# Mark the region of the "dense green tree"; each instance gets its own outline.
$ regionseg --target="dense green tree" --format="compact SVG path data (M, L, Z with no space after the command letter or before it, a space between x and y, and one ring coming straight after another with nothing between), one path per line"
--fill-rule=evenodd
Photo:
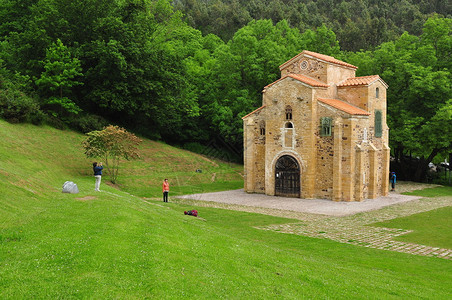
M190 25L200 30L205 34L213 33L228 41L238 29L244 26L252 19L271 19L274 24L284 19L288 20L290 25L302 31L309 29L313 30L324 24L335 31L341 44L341 48L350 51L357 51L361 49L372 49L380 44L394 39L405 31L417 35L422 34L422 25L431 13L437 13L447 17L452 17L452 7L447 1L429 0L405 0L401 1L391 0L342 0L338 1L326 0L317 1L311 0L279 1L259 0L216 0L212 1L200 0L174 0L175 9L183 11Z
M13 123L22 122L31 122L35 124L40 124L43 120L44 116L40 109L39 103L35 96L30 88L30 78L27 76L23 76L17 73L13 73L5 68L3 61L0 57L0 117Z
M405 0L400 3L394 0L293 1L245 0L150 0L2 0L0 4L0 58L3 77L9 81L2 86L5 104L13 98L17 105L10 106L12 115L21 110L29 117L27 106L36 107L35 97L20 97L23 93L36 96L43 103L48 103L51 96L56 97L66 112L80 107L87 113L94 113L141 134L175 143L224 141L240 150L242 123L240 117L261 105L261 89L280 77L278 66L305 49L333 56L359 66L358 75L380 74L390 86L388 93L388 122L391 128L391 147L398 158L410 152L426 161L447 148L438 136L439 123L447 121L451 63L450 7L433 0ZM83 124L87 128L98 128L97 118L85 118L97 124ZM435 11L449 17L433 17L427 20L427 15ZM43 105L51 113L55 107ZM340 48L347 50L360 51L343 53Z
M333 32L324 26L315 31L310 30L302 34L296 29L289 26L288 22L284 20L274 25L271 20L260 20L251 22L246 26L237 31L232 39L226 44L220 44L213 53L209 64L210 70L206 71L211 77L202 97L201 114L209 123L212 131L236 148L241 148L242 136L242 122L241 117L260 106L262 99L261 91L267 85L280 78L280 71L278 66L310 46L316 51L320 51L325 54L334 55L339 53L339 46Z
M83 84L76 79L82 75L81 70L80 61L72 56L69 49L59 39L47 50L45 60L42 62L44 70L36 81L36 85L46 90L47 89L55 93L49 94L50 97L45 100L45 105L58 106L57 111L61 109L70 113L78 114L81 110L72 100L65 96L72 87Z
M449 55L450 51L450 38L452 31L452 20L438 17L433 17L425 23L423 34L419 37L405 33L395 42L384 43L374 51L361 52L349 55L349 62L362 67L359 71L361 75L378 74L390 85L388 92L388 125L390 129L390 145L400 169L401 174L404 178L419 181L425 178L429 163L440 153L452 150L452 144L447 131L448 113L452 91L452 75L448 60L443 55ZM408 168L409 164L404 160L407 155L418 157L412 169Z

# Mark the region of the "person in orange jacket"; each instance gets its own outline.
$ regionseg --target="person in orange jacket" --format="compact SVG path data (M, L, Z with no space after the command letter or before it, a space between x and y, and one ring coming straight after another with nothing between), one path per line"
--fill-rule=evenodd
M164 179L162 188L163 192L163 202L168 202L169 185L168 179Z

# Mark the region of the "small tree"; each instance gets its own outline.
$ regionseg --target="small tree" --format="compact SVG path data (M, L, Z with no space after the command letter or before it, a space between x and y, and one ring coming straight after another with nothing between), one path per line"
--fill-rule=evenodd
M138 148L136 146L140 144L143 141L133 134L118 126L109 125L100 131L94 131L87 133L88 137L82 144L85 150L85 155L88 157L96 157L105 159L105 163L109 173L112 183L116 183L119 170L119 164L121 157L128 160L139 158Z

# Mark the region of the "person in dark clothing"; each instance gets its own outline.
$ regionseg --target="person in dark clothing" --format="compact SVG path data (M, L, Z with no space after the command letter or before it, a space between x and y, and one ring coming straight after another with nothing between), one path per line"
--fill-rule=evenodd
M101 161L99 164L96 162L94 162L93 165L93 169L95 180L96 178L95 185L95 191L99 191L100 193L100 186L102 174L103 167Z
M392 172L390 177L391 187L392 187L391 191L395 191L396 177L396 176L395 172Z

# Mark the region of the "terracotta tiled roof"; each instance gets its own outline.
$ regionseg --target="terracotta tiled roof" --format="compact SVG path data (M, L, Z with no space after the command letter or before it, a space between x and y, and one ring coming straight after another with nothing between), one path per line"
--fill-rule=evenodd
M281 69L294 60L303 55L306 55L314 57L327 62L352 68L357 69L359 68L355 66L339 60L331 56L325 55L318 53L306 50L304 50L299 54L281 65L280 66L279 68Z
M327 88L329 86L328 85L320 81L310 77L304 75L298 74L289 74L285 76L266 86L263 88L265 89L282 80L288 77L290 77L297 80L302 82L313 87L323 87Z
M248 114L241 118L244 119L253 114L261 110L267 106L265 105L262 106L258 108L252 112Z
M319 98L318 97L318 101L319 101L326 104L343 111L352 115L363 115L367 116L371 114L362 109L352 105L348 103L337 99Z
M375 81L379 80L387 87L388 87L386 83L381 79L379 75L372 75L368 76L356 77L346 79L345 81L338 85L338 87L355 86L364 85L368 85Z
M288 76L303 82L311 86L316 87L328 87L328 85L316 79L300 74L289 74Z

